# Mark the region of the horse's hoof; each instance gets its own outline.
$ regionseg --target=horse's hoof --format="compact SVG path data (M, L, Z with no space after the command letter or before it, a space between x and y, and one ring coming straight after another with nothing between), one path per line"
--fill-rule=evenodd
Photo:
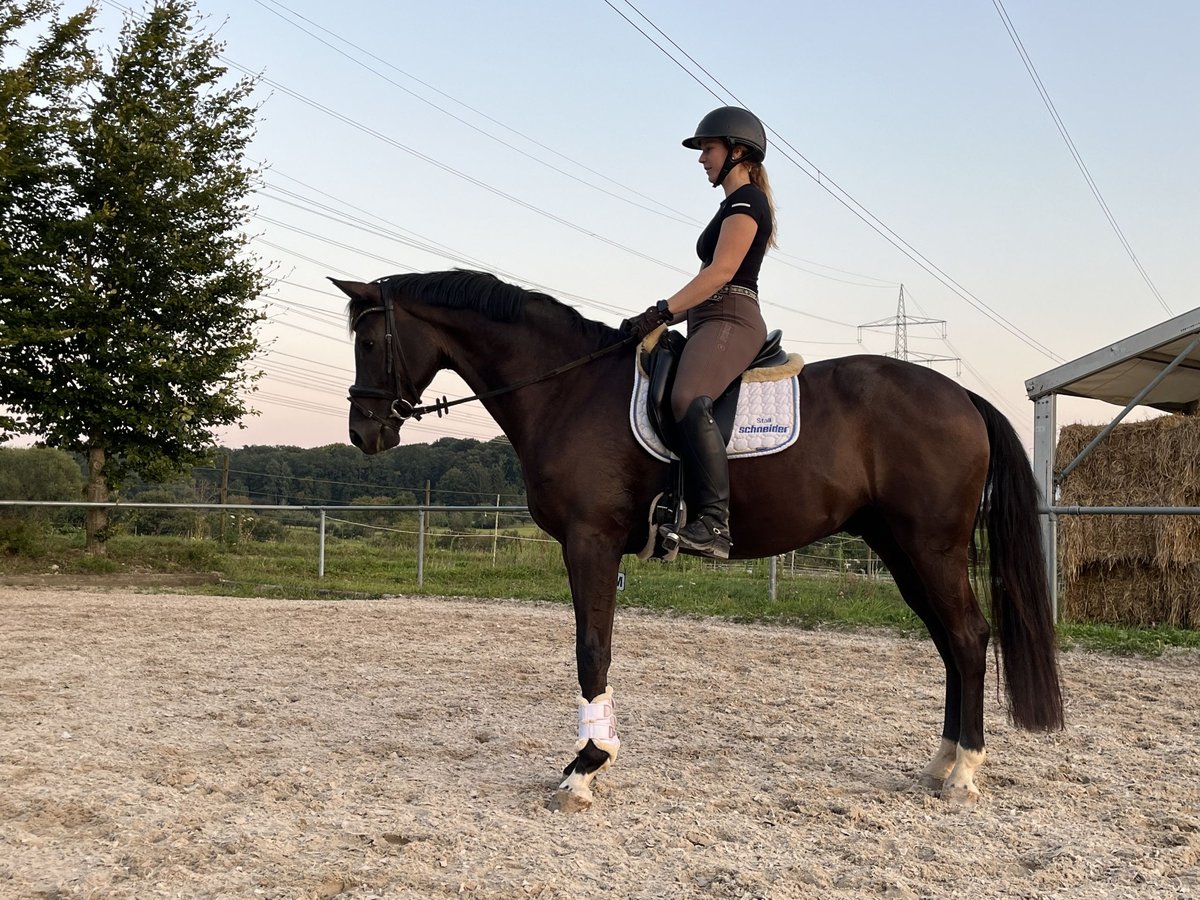
M559 788L550 799L547 804L548 809L554 812L576 813L588 810L592 805L593 797L590 791L585 794L563 788Z
M917 781L917 786L923 789L936 793L941 792L945 783L945 778L937 776L933 774L925 772L918 776Z
M980 792L972 785L960 785L956 786L944 786L941 791L941 799L951 805L958 807L965 807L972 806L978 803L980 799Z

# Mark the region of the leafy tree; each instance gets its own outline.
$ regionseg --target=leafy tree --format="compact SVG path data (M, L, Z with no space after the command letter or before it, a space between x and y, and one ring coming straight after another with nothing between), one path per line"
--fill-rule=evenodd
M69 454L48 448L17 449L13 448L0 448L0 499L31 501L79 501L82 492L83 476L79 466Z
M248 412L242 393L260 374L251 370L256 326L263 316L252 304L267 284L257 260L246 254L247 199L258 173L243 159L255 125L251 80L230 81L216 59L222 47L193 20L193 0L160 0L141 17L127 19L109 65L90 77L88 101L77 111L83 127L64 127L70 151L66 196L73 213L58 226L54 274L34 312L30 290L4 305L6 341L0 344L0 396L15 414L9 422L52 445L88 455L88 500L107 501L111 487L130 471L160 480L209 456L213 428L235 422ZM106 518L102 509L88 518L88 546L101 553Z
M267 477L268 495L264 498L266 502L276 504L286 504L292 492L292 471L288 462L277 459L272 459L267 462L265 473Z
M94 10L89 9L64 21L56 17L44 26L44 33L16 64L9 62L20 30L37 27L58 10L49 0L0 0L0 388L0 402L9 408L0 408L0 441L21 430L17 409L13 409L13 390L33 391L23 372L41 342L63 339L64 333L46 304L59 294L61 229L76 213L71 181L74 163L70 148L83 128L81 88L94 73L94 60L86 42Z

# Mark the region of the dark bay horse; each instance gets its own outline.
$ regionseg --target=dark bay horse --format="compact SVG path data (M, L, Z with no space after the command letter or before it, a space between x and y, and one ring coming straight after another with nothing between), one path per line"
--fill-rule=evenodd
M945 667L945 709L940 745L921 779L951 801L970 802L979 798L973 775L984 759L984 683L989 635L996 629L1011 717L1018 726L1036 731L1060 728L1063 712L1037 511L1038 493L1026 455L1011 425L990 403L928 368L879 356L862 355L808 364L798 378L803 426L797 443L778 454L731 462L733 558L756 558L782 554L842 530L862 537L890 570L905 601L925 623ZM612 329L547 296L504 283L487 273L457 271L393 276L369 283L333 281L349 297L348 316L355 339L356 383L351 389L350 439L368 455L399 444L399 429L438 370L458 372L507 435L521 463L532 519L561 544L575 612L580 719L576 756L566 768L557 801L566 807L590 804L592 777L614 761L619 745L608 683L617 576L622 555L639 551L646 542L649 505L666 483L668 469L638 445L627 422L636 351ZM987 525L991 614L990 628L972 591L969 563L977 520ZM584 358L590 361L546 379L536 378Z

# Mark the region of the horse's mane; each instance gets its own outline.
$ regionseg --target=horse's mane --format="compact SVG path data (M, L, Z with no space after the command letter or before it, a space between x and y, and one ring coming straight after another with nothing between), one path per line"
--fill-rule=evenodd
M493 322L519 322L524 320L527 309L535 304L551 310L581 334L590 337L611 339L613 329L605 324L586 318L575 309L546 294L525 289L503 281L487 272L457 269L447 271L399 274L376 279L384 297L405 297L432 306L476 311ZM366 305L353 302L347 307L351 322L362 309Z

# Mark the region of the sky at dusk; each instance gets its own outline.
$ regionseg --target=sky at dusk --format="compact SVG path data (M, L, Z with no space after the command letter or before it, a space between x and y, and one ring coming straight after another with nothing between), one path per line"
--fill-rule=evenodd
M1200 4L1185 0L1055 2L963 0L728 3L516 0L507 3L274 0L199 0L207 29L218 30L231 70L260 74L261 121L251 154L266 167L250 245L276 278L266 304L256 415L216 436L223 445L344 443L352 357L341 297L325 280L329 275L367 280L396 272L476 267L546 292L611 325L681 287L695 270L694 240L720 200L682 140L713 107L735 102L753 109L770 129L767 162L777 204L779 249L768 255L760 281L767 327L783 329L786 348L809 359L894 351L895 329L859 327L895 317L902 284L908 317L945 321L907 329L910 354L959 359L932 365L998 404L1030 445L1033 407L1024 396L1024 380L1200 304L1199 66ZM499 430L478 403L405 426L404 441L495 436ZM1081 400L1060 405L1059 422L1107 420L1117 409ZM101 3L102 42L112 45L122 11ZM1018 50L1018 40L1073 145L1074 157ZM457 377L442 374L425 396L467 394Z

